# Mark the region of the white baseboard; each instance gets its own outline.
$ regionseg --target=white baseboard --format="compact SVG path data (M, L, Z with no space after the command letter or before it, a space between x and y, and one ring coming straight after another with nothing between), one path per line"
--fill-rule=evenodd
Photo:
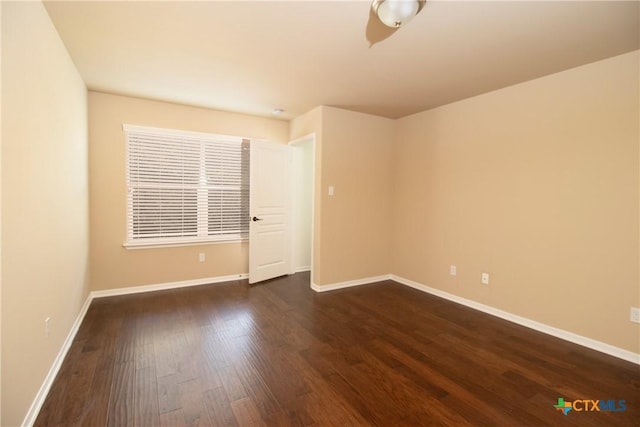
M39 413L53 383L71 346L74 339L85 316L92 300L91 294L89 294L86 299L68 334L49 371L44 381L30 407L21 425L30 427L34 424Z
M297 267L294 269L295 273L306 272L311 270L311 266L304 266L302 267Z
M318 293L390 280L480 311L529 328L636 364L640 364L640 355L596 340L579 335L516 315L415 282L395 275L390 274L324 285L311 284L311 288ZM93 299L97 298L179 288L185 287L247 279L249 274L240 274L158 284L98 291L94 291L89 294L82 307L47 375L24 419L22 425L28 427L33 425L65 358Z
M391 279L390 278L390 275L381 275L383 276L378 276L361 279L347 281L341 282L325 285L318 285L314 283L310 284L312 289L317 292L323 292L356 286L364 285Z
M436 289L417 282L394 275L387 275L323 285L311 284L311 288L317 292L323 292L363 285L386 280L392 280L396 282L433 295L509 321L552 336L625 360L640 365L640 354L635 353L627 350L545 324L520 316L483 304Z
M466 306L503 319L529 328L588 348L631 362L636 364L640 364L640 355L593 339L576 334L557 328L523 317L489 306L464 298L394 275L390 275L390 279L399 283L416 289Z
M248 273L232 275L222 276L206 278L156 284L138 286L105 290L95 291L91 293L92 298L98 298L131 294L149 292L153 291L164 290L218 283L246 279L248 278Z
M222 276L208 278L158 284L131 287L97 291L92 291L87 297L61 348L52 365L45 379L29 409L22 423L23 427L31 427L34 423L66 356L93 299L97 298L171 289L240 280L248 278L248 273L234 275Z

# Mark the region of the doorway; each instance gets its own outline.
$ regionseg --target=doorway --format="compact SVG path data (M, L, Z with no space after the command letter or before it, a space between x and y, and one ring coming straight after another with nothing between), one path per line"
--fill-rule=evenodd
M311 271L311 281L313 281L313 243L314 199L315 155L315 133L290 142L292 162L292 246L292 272L298 272Z

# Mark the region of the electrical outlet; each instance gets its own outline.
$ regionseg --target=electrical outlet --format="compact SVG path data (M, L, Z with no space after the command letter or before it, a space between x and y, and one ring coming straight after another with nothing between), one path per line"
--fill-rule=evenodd
M45 336L48 338L50 334L50 317L48 317L44 320L45 326Z
M456 276L457 274L457 269L455 265L450 265L450 275L452 276Z
M636 323L640 323L640 308L635 307L631 307L630 312L630 321Z
M481 283L485 285L489 285L489 273L482 273L481 276Z
M199 262L205 262L205 253L199 253Z

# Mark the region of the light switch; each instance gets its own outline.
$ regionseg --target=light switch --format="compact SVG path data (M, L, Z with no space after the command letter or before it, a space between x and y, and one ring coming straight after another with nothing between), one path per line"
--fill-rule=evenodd
M333 196L334 194L334 186L329 186L328 189L328 194L329 196Z

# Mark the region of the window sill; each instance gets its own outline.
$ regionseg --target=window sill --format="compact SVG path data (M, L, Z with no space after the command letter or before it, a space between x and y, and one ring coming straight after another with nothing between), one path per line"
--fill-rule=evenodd
M208 245L227 244L238 244L248 242L249 238L244 238L240 239L218 240L202 240L184 241L140 242L126 242L121 245L128 250L163 248L173 247L194 246Z

